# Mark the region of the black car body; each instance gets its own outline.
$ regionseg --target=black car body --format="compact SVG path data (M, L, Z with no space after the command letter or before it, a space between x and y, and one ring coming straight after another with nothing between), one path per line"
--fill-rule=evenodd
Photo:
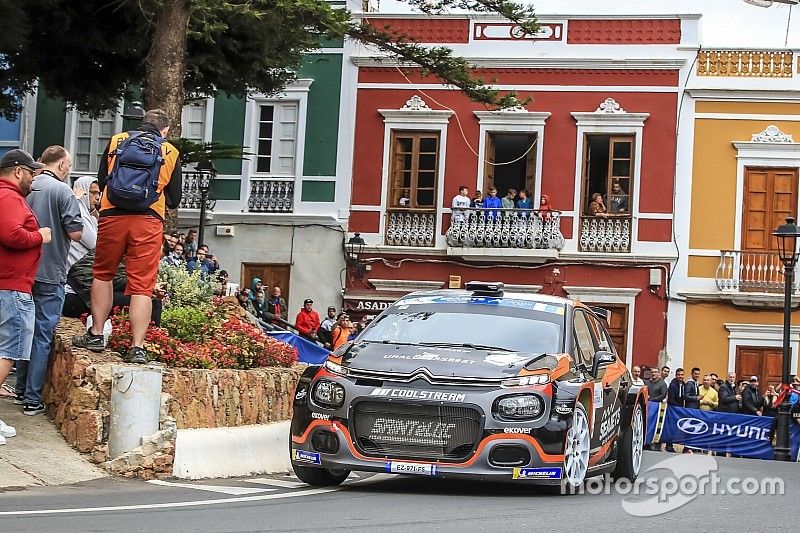
M340 484L351 470L473 478L508 478L552 485L580 485L586 477L606 473L634 480L640 468L646 416L646 388L634 386L628 370L616 354L600 314L577 302L549 296L504 293L502 284L472 282L465 291L450 290L415 293L396 302L375 319L356 341L335 351L324 365L309 367L300 380L295 393L290 442L292 465L299 478L313 485Z

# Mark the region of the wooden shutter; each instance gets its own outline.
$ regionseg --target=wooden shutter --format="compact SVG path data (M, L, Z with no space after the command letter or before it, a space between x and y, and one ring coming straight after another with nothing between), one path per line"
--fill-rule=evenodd
M494 186L494 178L495 166L492 164L496 162L495 153L495 141L492 133L487 133L485 152L484 176L482 193L484 197L488 196L488 189L492 186Z
M777 226L785 222L786 217L795 216L797 201L797 169L765 169L747 168L745 175L742 248L747 251L772 251L777 249L777 244L771 234Z
M526 156L525 179L525 188L529 191L530 195L535 195L536 164L536 159L537 147L534 145L528 152ZM528 138L529 143L532 144L536 142L536 135L530 135ZM539 199L532 197L533 207L537 208L539 204Z

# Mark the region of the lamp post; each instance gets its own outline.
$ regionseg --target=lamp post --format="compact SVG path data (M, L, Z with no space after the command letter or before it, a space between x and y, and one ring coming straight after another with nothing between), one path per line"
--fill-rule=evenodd
M132 101L125 107L121 115L123 119L140 121L144 118L145 112L140 101Z
M362 252L366 244L364 240L357 231L346 243L347 253L347 263L355 269L359 278L363 277L364 273L364 266L359 261L359 257Z
M211 161L205 161L197 164L196 168L197 180L197 186L200 193L200 216L198 232L198 247L204 243L205 217L211 183L218 172Z
M777 240L779 255L780 259L784 266L785 287L782 362L782 388L789 387L791 368L790 335L791 331L791 311L794 271L798 258L797 242L800 235L800 229L795 223L795 218L788 217L785 224L780 225L773 234ZM779 406L776 433L776 444L774 452L774 460L792 461L789 434L789 428L791 416L791 406L786 396Z

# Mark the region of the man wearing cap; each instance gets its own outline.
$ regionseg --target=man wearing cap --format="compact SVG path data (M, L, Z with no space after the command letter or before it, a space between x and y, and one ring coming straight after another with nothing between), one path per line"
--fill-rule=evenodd
M313 300L309 299L305 299L303 307L296 316L295 325L296 329L299 331L300 335L314 342L318 340L317 335L320 325L320 318L317 312L313 308Z
M742 414L761 416L763 408L763 398L760 393L758 388L759 384L759 380L757 376L751 376L748 384L742 393Z
M327 310L327 316L325 320L323 320L318 331L318 339L323 342L325 347L331 349L333 346L332 331L337 322L336 308L330 305Z
M24 151L15 149L8 152L0 159L0 211L3 215L3 222L0 226L0 385L5 381L14 362L29 360L34 331L35 309L32 294L33 285L41 254L42 245L51 242L51 230L46 227L40 228L35 216L25 201L25 197L30 194L36 171L45 165L35 162L31 156ZM14 429L0 421L0 444L5 443L5 438L17 434Z
M124 259L127 277L125 294L132 298L129 311L132 339L132 345L124 360L141 365L148 361L144 343L152 312L153 298L163 241L163 228L167 208L178 208L182 197L181 164L178 149L165 139L170 132L170 119L162 109L151 109L146 112L136 134L152 136L161 142L161 154L157 188L158 198L144 211L127 210L113 204L107 194L102 197L91 294L92 327L83 334L72 339L73 346L84 348L101 353L105 347L103 332L104 324L112 310L113 300L113 280L120 263ZM112 136L101 157L97 177L101 189L105 188L110 174L114 169L118 150L132 133L123 132Z
M34 415L44 412L45 407L42 401L42 394L47 375L47 368L51 350L52 336L60 318L65 296L65 286L67 279L67 262L71 241L80 241L83 231L83 222L78 202L70 187L64 182L69 175L72 164L72 157L62 146L54 145L45 149L39 160L44 166L37 178L35 190L27 197L27 202L40 224L52 228L52 241L49 246L43 248L41 259L34 280L33 291L36 319L30 361L18 364L16 393L18 402L24 403L23 414Z

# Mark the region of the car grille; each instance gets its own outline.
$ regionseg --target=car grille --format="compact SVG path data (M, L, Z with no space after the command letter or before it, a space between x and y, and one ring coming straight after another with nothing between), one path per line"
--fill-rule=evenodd
M356 446L366 455L421 459L451 460L455 461L465 459L474 448L482 433L483 428L482 415L474 408L455 406L393 402L362 401L354 405L353 417Z

